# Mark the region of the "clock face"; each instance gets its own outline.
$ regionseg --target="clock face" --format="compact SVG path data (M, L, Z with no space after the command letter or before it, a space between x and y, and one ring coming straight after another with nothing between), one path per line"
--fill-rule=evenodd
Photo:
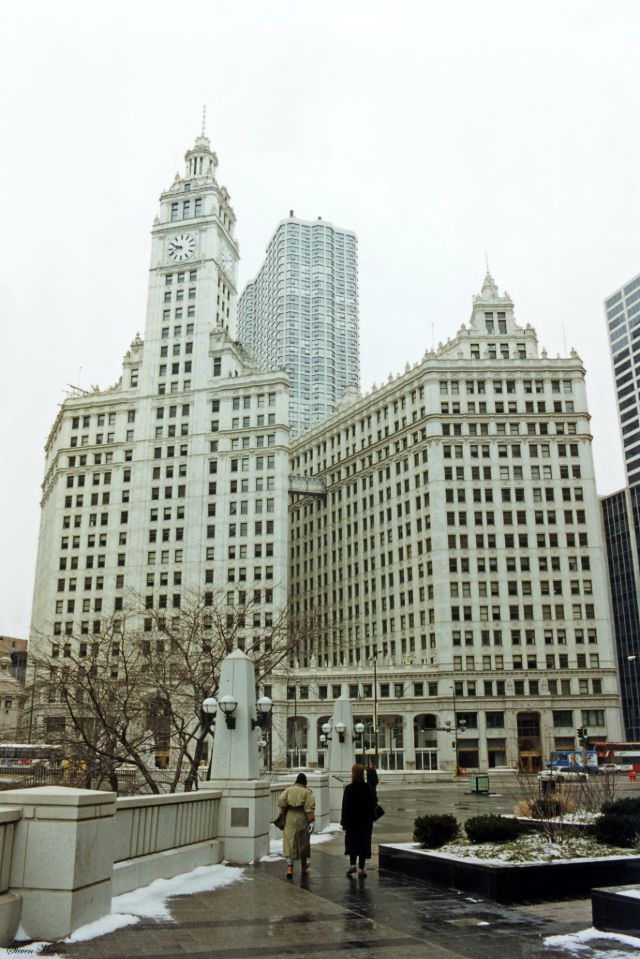
M169 240L168 249L169 257L175 262L181 262L193 256L195 249L195 237L187 233L181 233L174 236Z

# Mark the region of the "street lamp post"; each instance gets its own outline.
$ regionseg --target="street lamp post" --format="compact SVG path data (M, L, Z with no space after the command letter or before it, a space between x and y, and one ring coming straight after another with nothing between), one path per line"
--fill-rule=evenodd
M238 698L231 694L225 694L218 700L213 697L208 697L201 703L201 722L205 734L214 732L218 708L224 717L226 729L230 731L236 730L236 714L239 704ZM249 729L253 730L259 727L263 731L268 727L272 708L272 700L266 696L262 696L255 702L256 718L249 716ZM213 753L211 749L208 768L207 780L211 779Z
M332 727L330 722L324 723L321 728L322 732L319 738L322 746L326 746L327 743L331 741L332 736L332 732L336 732L340 743L345 743L347 731L347 725L343 722L339 721ZM365 726L360 720L353 725L352 739L355 741L360 736L362 736L365 730Z
M377 676L377 646L373 646L373 688L374 698L373 721L373 735L374 757L374 764L377 768L379 759L378 752L378 699Z
M628 728L625 729L625 735L632 739L637 739L637 728L640 724L640 685L634 689L633 676L629 670L629 678L630 694L627 699L629 706L628 713ZM636 667L636 683L638 683L638 673L637 669L639 660L639 654L635 653L633 654L628 654L626 658L629 665ZM625 726L627 725L627 721L625 716Z
M272 767L272 700L267 696L261 696L256 703L257 718L251 722L254 729L257 725L262 729L265 742L266 753L267 759L266 764L271 773Z
M465 732L467 725L466 720L462 719L458 720L454 708L454 718L453 722L446 719L443 726L435 725L435 731L442 731L457 736L453 743L455 751L455 775L459 776L459 764L458 762L459 754L457 734Z
M205 736L208 734L213 735L215 724L215 719L218 703L214 697L206 697L202 703L201 712L201 722ZM213 748L208 743L208 758L207 781L210 781L211 775L213 752Z

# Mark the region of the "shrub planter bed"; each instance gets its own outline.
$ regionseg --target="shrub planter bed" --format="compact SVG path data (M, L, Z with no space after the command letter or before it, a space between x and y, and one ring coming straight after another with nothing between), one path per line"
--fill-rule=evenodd
M622 933L640 937L640 885L631 887L605 888L593 889L591 895L593 924L595 928L605 931Z
M543 832L549 829L550 824L559 835L588 835L592 833L594 828L594 821L584 821L568 819L546 820L518 816L517 819L523 828L532 831Z
M423 849L416 842L379 845L380 868L399 872L452 888L476 893L505 904L511 903L555 900L588 896L594 886L640 883L640 855L609 855L576 859L560 859L550 862L539 861L509 862L453 854L449 852Z

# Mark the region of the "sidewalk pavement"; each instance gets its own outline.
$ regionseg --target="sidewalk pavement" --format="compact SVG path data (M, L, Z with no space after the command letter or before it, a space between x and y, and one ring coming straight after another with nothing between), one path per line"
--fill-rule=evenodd
M491 959L507 955L511 959L568 959L567 950L544 947L545 936L576 932L591 925L590 900L510 907L379 870L375 855L364 881L347 878L342 834L312 848L311 874L301 878L298 869L293 882L286 880L284 860L246 867L244 881L209 892L169 900L173 922L144 921L91 941L52 947L50 952L76 959L187 959L268 959L275 956L296 959L326 959L353 954L361 959ZM415 810L425 811L425 790L383 790L380 798L388 814L376 825L375 842L407 840ZM613 941L586 945L580 955L584 959L635 954ZM457 807L460 793L454 791L450 794L437 789L433 806Z

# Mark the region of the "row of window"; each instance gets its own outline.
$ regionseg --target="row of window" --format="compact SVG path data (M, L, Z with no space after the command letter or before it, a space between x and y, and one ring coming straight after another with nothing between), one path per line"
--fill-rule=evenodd
M496 399L491 405L484 401L475 402L470 400L462 404L458 401L442 401L440 405L440 412L447 415L496 415L513 414L530 416L548 413L546 401L526 401L523 408L516 400L505 403ZM574 401L553 401L552 408L549 412L554 414L575 413ZM553 418L549 422L556 422Z
M504 510L498 513L492 510L467 512L463 511L446 511L446 524L450 526L471 524L492 526L502 524L506 526L516 525L526 525L532 522L536 525L556 525L560 520L568 525L586 523L586 513L583 509L575 510L533 510L533 516L525 510ZM426 528L430 529L429 513L425 518ZM395 509L400 509L398 504ZM405 508L404 512L409 512Z
M174 326L172 331L170 326L165 326L161 328L161 340L169 339L171 335L176 338L180 338L183 333L183 327L181 323ZM184 331L187 336L193 335L194 331L194 322L185 324ZM187 309L187 317L193 317L195 314L195 307L189 306ZM175 311L175 320L182 319L182 309L180 308ZM163 318L165 322L170 321L170 316L168 315ZM162 350L166 347L161 347L161 356Z
M523 454L522 449L528 450L529 458L549 458L553 448L559 457L579 457L579 447L577 443L564 444L559 442L554 444L546 443L539 444L535 443L524 444L516 443L510 443L495 445L484 444L480 445L474 444L457 444L453 446L447 444L443 445L443 459L459 458L463 459L465 452L472 458L490 458L493 450L497 449L498 457L503 458L510 456L514 458L521 458Z
M545 388L549 385L551 393L556 394L562 393L569 394L573 392L573 381L569 379L552 379L548 380L538 379L524 379L520 380L510 379L504 380L500 379L486 380L473 379L475 380L439 380L439 390L441 395L457 395L461 393L463 388L467 394L484 394L486 390L486 385L490 385L494 393L499 395L504 393L511 394L516 393L517 386L522 385L524 394L541 394L545 392Z
M587 653L578 653L570 667L568 654L546 654L544 662L538 663L538 658L536 654L530 654L525 657L514 653L511 658L511 664L505 663L503 654L483 655L481 661L473 656L462 657L457 655L453 657L453 671L463 671L472 672L480 670L498 670L511 669L516 671L545 669L562 670L573 668L585 669L589 668L594 669L600 667L600 658L598 653L590 653L587 660Z
M175 222L181 219L187 219L202 216L203 212L203 198L195 198L193 204L191 200L183 200L182 203L175 201L171 203L170 212L170 221ZM202 157L200 161L202 164Z
M553 421L549 423L542 421L524 423L516 422L450 423L442 423L442 436L512 436L529 435L560 436L577 434L577 422L569 422ZM555 429L548 429L551 424Z

